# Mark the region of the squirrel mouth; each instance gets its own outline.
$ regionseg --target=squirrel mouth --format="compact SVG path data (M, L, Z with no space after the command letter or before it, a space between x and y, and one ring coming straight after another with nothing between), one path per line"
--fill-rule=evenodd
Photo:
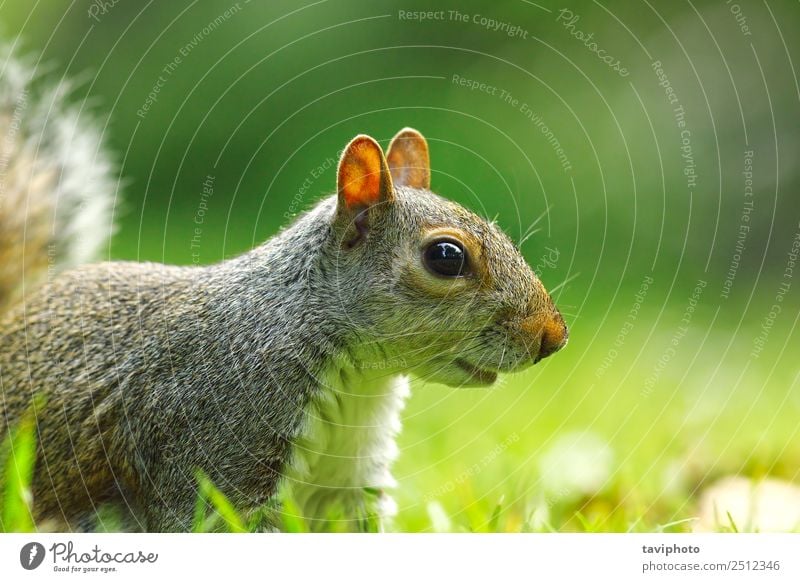
M493 371L481 369L473 365L461 358L458 358L453 361L457 366L470 375L471 379L481 384L489 385L494 383L497 379L497 373Z

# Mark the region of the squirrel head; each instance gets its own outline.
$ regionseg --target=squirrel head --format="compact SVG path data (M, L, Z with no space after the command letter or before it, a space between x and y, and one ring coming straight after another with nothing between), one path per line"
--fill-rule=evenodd
M343 151L338 168L338 192L333 219L336 288L332 291L359 343L360 354L370 354L371 364L415 373L424 379L456 386L493 384L499 372L517 371L546 357L566 345L568 333L562 317L544 287L512 241L496 225L430 191L429 148L423 135L408 127L393 137L385 156L378 142L366 135L356 136Z

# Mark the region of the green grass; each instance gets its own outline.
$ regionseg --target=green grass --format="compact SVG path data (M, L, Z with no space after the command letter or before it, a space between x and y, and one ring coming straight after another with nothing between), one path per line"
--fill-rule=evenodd
M36 448L36 427L33 411L29 411L22 419L18 426L4 439L0 456L3 468L1 484L2 497L0 508L0 531L11 532L28 532L35 531L35 525L31 513L32 500L30 485L35 466Z

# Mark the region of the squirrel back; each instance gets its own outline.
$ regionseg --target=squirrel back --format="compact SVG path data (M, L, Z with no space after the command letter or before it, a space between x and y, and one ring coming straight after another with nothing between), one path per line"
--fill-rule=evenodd
M541 283L510 239L494 224L431 192L428 144L420 133L408 127L397 133L384 153L377 141L361 134L347 144L338 166L337 193L321 201L284 230L250 252L215 265L184 267L128 262L91 263L49 277L32 293L26 281L47 272L47 261L37 257L54 245L59 264L74 262L84 219L106 221L111 181L105 154L70 158L73 149L48 146L46 159L29 144L65 138L40 119L7 152L17 202L38 210L21 214L16 206L0 205L0 220L13 225L17 237L4 240L0 257L8 271L2 290L8 301L21 280L26 287L24 299L0 315L0 427L10 428L40 393L45 397L36 410L39 445L33 488L35 517L70 528L90 522L100 503L111 503L128 513L134 527L159 531L186 531L195 516L198 469L204 473L245 513L254 516L273 501L282 482L316 530L336 510L350 529L369 503L367 492L378 491L377 513L389 516L392 503L383 489L393 486L390 471L408 375L453 386L490 386L500 373L520 370L559 350L567 341L566 325ZM72 190L71 178L85 166L95 185ZM78 126L84 143L101 149L98 133ZM92 240L79 247L84 254L98 245Z

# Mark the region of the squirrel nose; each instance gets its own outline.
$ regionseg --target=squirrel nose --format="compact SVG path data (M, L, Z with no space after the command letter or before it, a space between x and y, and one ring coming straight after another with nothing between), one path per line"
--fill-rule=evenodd
M535 363L555 353L566 345L568 338L568 330L561 314L556 309L551 313L544 316L540 314L529 317L522 321L521 327L525 335L530 338L534 338L539 340L538 352L535 356Z
M568 330L560 313L556 312L555 316L546 324L542 335L539 353L537 357L537 361L547 357L558 351L566 345L568 338Z

